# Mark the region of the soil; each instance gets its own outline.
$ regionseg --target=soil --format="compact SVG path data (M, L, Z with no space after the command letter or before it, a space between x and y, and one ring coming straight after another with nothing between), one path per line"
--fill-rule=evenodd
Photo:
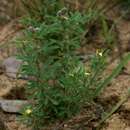
M128 63L128 64L125 68L125 73L122 73L117 77L112 82L103 92L97 100L103 108L105 112L106 111L109 112L116 103L120 101L121 97L125 95L127 92L129 87L130 81L130 63ZM55 124L44 129L47 130L92 130L92 126L96 125L96 121L99 120L100 116L103 111L93 105L88 107L90 108L89 109L94 111L89 111L88 109L84 108L80 114L67 121L63 122L58 122ZM16 54L17 52L16 48L13 43L13 39L20 34L20 32L18 28L17 29L16 21L12 21L3 27L0 27L0 61L1 61L8 57ZM12 79L8 77L4 74L0 74L0 98L5 99L26 99L25 92L26 81L14 79ZM130 99L128 99L128 101L123 104L120 109L113 114L104 124L101 129L102 130L130 130ZM122 48L126 48L127 51L130 51L129 47L130 37L130 21L127 21L123 19L119 20L117 27L119 31L120 45L121 43ZM14 114L6 113L1 110L0 109L0 113L1 119L9 129L10 130L31 130L17 120L18 115ZM108 15L110 15L112 19L116 20L119 14L117 9L111 11L114 12L112 11L116 12L114 14L110 12ZM110 65L107 73L109 74L117 64L117 60ZM89 121L87 115L93 117L91 121ZM86 48L82 50L86 52ZM4 130L5 129L0 129L0 130ZM91 46L90 49L91 51Z

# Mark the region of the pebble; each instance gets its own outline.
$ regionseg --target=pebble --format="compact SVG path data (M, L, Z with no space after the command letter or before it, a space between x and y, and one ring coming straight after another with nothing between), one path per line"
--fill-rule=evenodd
M2 65L5 69L5 74L9 77L13 78L17 78L17 75L21 65L22 65L22 61L13 56L10 57L6 59L2 62Z

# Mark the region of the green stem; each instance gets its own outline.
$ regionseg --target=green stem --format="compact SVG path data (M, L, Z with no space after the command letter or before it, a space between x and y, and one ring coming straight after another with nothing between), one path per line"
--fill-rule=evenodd
M129 91L128 94L119 101L116 105L117 106L114 106L112 110L104 117L103 116L103 120L102 118L101 120L96 128L96 130L99 130L100 127L102 123L103 123L114 113L121 107L121 105L125 103L128 99L130 95Z
M98 86L97 87L97 88L94 94L94 97L96 97L100 94L101 90L103 90L111 81L113 79L117 76L118 76L118 75L122 69L128 62L130 59L130 54L128 54L121 62L113 71L110 76L107 77L103 82L103 83Z

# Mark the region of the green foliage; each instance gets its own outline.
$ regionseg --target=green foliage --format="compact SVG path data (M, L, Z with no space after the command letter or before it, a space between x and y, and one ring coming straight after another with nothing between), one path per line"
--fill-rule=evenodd
M117 76L118 76L118 75L122 70L123 67L127 64L130 59L130 54L129 54L125 57L124 58L119 64L112 72L109 76L105 78L103 82L101 84L97 85L97 88L94 94L95 97L99 95L101 93L102 89L104 89L111 81L113 79Z
M47 119L50 121L56 118L64 119L70 117L80 111L80 109L84 104L84 102L91 102L94 97L93 93L95 92L97 82L99 85L100 81L101 75L100 75L103 71L105 64L105 54L104 56L97 54L93 57L91 65L89 66L87 70L83 64L76 55L75 52L80 46L81 36L85 30L85 26L86 16L82 15L78 12L72 13L70 12L63 15L59 15L58 13L62 12L63 9L57 13L57 16L50 15L46 15L44 23L40 23L32 19L25 20L25 26L29 28L25 30L25 34L24 39L20 41L20 45L22 48L22 54L18 57L23 60L25 64L23 65L22 69L22 73L25 75L30 76L34 78L34 80L30 80L28 84L28 91L31 93L30 98L34 102L30 108L32 112L27 121L31 126L33 123L33 128L36 130L40 129L42 123L47 121Z
M29 81L28 90L33 92L30 98L34 100L34 104L32 105L33 111L31 115L33 117L28 121L32 124L34 124L34 128L35 130L39 129L41 120L42 117L44 123L44 119L64 118L69 117L78 112L84 100L86 94L84 94L85 84L86 80L85 69L83 65L75 55L75 51L80 45L80 38L84 31L85 17L81 15L81 14L77 12L73 14L70 11L70 15L66 14L65 16L53 16L47 15L45 16L46 20L42 23L39 23L30 19L26 25L31 23L31 27L27 28L29 29L25 31L25 36L22 42L23 52L20 57L25 63L22 68L22 72L27 75L35 77L35 80Z
M48 14L55 15L55 12L64 7L64 3L63 0L22 0L20 1L23 6L23 8L30 17L34 19L35 17L35 20L39 21L43 21L44 19L45 14Z
M111 23L107 23L109 22L103 15L101 18L101 24L102 26L101 33L104 40L104 44L105 43L107 48L111 50L115 47L117 40L116 38L118 38L115 36L119 34L116 34L114 28L115 30L115 23L112 24L113 25L108 25Z
M55 2L53 12L48 9L48 4L46 8L43 12L44 16L44 21L34 19L30 16L22 21L26 28L24 31L24 37L18 41L19 49L21 49L22 54L18 57L23 60L24 63L22 67L22 74L31 78L28 82L27 89L29 93L29 99L31 102L31 106L26 106L23 115L24 122L31 126L35 130L39 130L46 124L57 119L63 119L68 118L74 115L79 112L86 102L92 102L99 94L117 74L119 72L115 71L110 77L106 78L101 76L106 68L107 62L106 63L107 52L100 50L95 54L93 56L91 60L85 68L84 64L79 60L80 58L75 54L76 50L80 48L81 40L82 36L86 30L86 26L94 16L89 14L84 15L78 12L74 12L68 11L65 7L58 11L57 8L58 2ZM107 29L105 23L104 24L104 31L108 30ZM122 66L118 69L120 70Z

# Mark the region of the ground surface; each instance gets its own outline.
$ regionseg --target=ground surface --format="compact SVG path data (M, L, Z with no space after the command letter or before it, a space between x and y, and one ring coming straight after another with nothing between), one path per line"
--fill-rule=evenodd
M105 109L107 111L111 110L112 106L116 104L127 91L130 86L130 62L126 67L125 73L126 71L129 74L124 74L124 73L120 74L117 78L112 81L111 85L108 86L104 91L99 98L99 100L102 105ZM6 58L15 54L16 50L11 39L17 35L19 35L19 32L17 28L15 28L15 22L11 22L3 27L0 27L0 61L4 60ZM102 129L103 130L130 130L130 98L121 108L106 121ZM4 74L0 76L0 98L11 99L18 99L16 98L22 99L23 97L21 94L21 88L24 84L22 80L11 79ZM17 116L18 115L14 114L5 113L1 111L0 115L7 126L8 126L9 130L30 130L27 128L17 121ZM130 38L130 21L120 20L118 24L119 33L120 37L121 44L124 48L128 45ZM63 124L63 126L58 128L56 124L55 127L58 130L62 130L62 129L66 130L70 130L69 126L73 124L78 124L77 128L73 128L73 130L86 130L86 128L82 127L81 128L82 124L81 121L83 121L86 117L85 118L86 111L82 111L84 112L77 116L73 119ZM108 73L112 71L112 69L118 64L115 62L112 63L109 68ZM116 19L116 15L111 14L112 17ZM55 129L51 127L47 129L49 130L53 130ZM17 91L16 90L16 88L20 88ZM15 91L11 91L13 88ZM88 130L92 130L89 127ZM20 94L18 94L19 92L20 90ZM79 127L80 124L81 126Z

